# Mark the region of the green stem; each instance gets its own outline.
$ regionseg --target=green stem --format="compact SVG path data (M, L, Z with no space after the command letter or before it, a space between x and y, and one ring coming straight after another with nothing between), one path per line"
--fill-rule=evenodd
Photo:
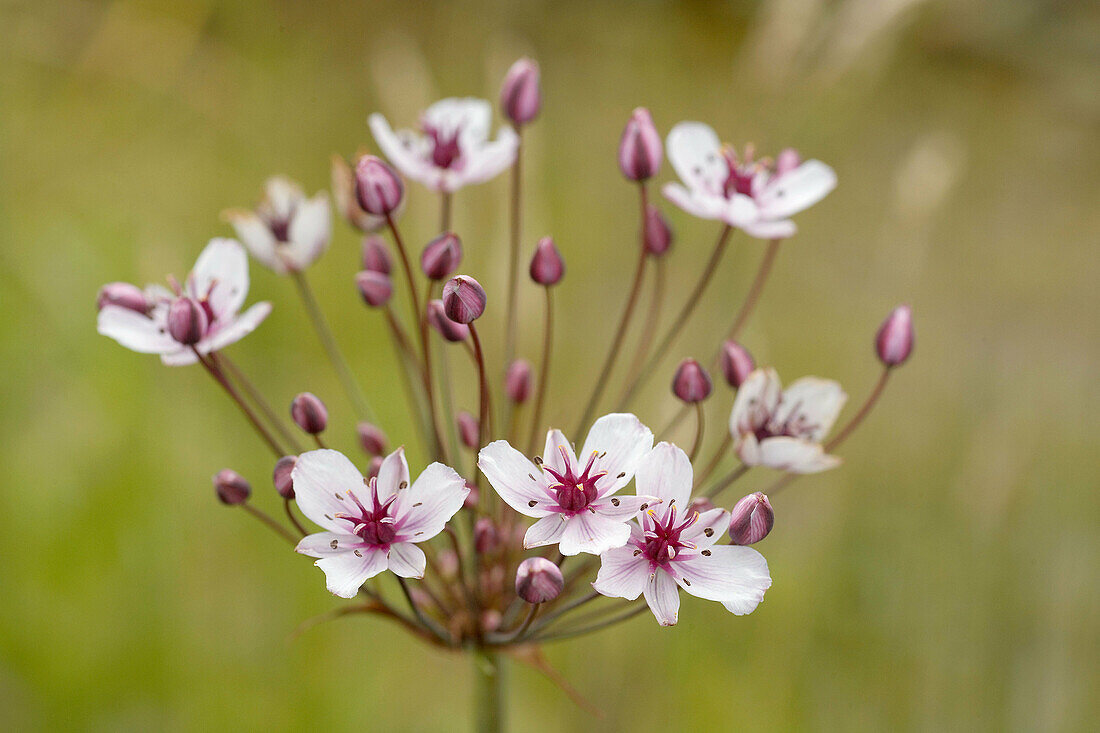
M518 323L518 307L519 253L521 236L522 152L522 139L520 127L514 126L518 139L515 162L512 167L510 213L510 247L504 361L503 368L507 369L514 358L516 346L516 335Z
M374 413L355 379L347 362L340 350L323 314L312 290L303 272L293 272L292 276L309 317L317 333L319 339L348 399L352 404L359 419L375 421Z
M504 721L505 715L504 684L504 658L496 651L483 648L472 653L475 679L475 730L479 733L499 733L505 729Z
M253 427L264 441L272 450L277 459L286 454L268 429L262 424L254 412L244 400L214 361L199 353L197 349L192 348L198 360L238 406Z
M541 365L538 374L539 383L532 415L528 443L528 453L533 455L537 448L537 443L543 411L549 376L553 338L553 301L551 287L545 287L546 302Z
M235 363L222 353L210 354L215 364L226 369L233 379L244 391L279 434L287 446L297 454L302 452L302 448L293 434L284 424L258 389Z

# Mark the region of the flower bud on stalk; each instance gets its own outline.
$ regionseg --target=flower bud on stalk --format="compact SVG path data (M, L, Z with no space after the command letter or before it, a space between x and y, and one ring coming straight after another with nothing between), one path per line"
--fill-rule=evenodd
M295 397L291 405L291 416L296 425L308 434L316 435L324 431L327 425L327 409L322 401L310 392L304 392Z
M710 394L712 390L712 380L704 368L695 359L685 359L680 365L673 379L672 388L675 395L684 402L692 404L705 400Z
M392 257L383 239L379 235L371 234L363 237L361 252L362 266L364 270L378 272L390 276L392 269Z
M451 279L443 288L442 297L445 315L452 320L461 324L469 324L481 316L485 309L487 297L485 291L474 278L462 274Z
M432 280L442 280L454 273L459 266L462 256L461 242L457 235L450 232L445 232L434 239L426 246L422 253L420 262L422 270L427 277Z
M522 404L528 399L531 390L532 370L530 363L523 359L516 359L508 368L505 378L505 390L510 401L517 404Z
M442 300L436 299L429 302L427 308L427 315L429 323L445 340L452 342L460 342L466 340L469 336L469 329L467 325L454 322L445 314Z
M295 495L293 487L292 473L297 461L297 456L284 456L276 462L273 472L273 484L280 496L286 499L293 499Z
M189 346L196 344L202 339L208 325L208 319L203 306L191 297L181 297L172 302L168 315L168 331L172 338L181 344Z
M517 570L515 585L516 594L525 601L532 604L544 603L555 599L561 592L564 586L564 581L562 573L559 567L548 559L540 557L531 557L522 561Z
M457 416L456 420L461 440L464 446L472 450L477 450L479 447L479 420L467 411L460 411Z
M876 337L876 353L884 365L888 367L895 367L905 362L910 356L914 343L914 334L911 309L908 305L903 305L896 308L890 313L881 326Z
M538 284L545 286L551 286L557 284L562 278L564 274L564 263L552 237L547 236L540 239L530 265L529 272L531 279Z
M723 343L720 354L720 363L723 374L727 382L732 388L738 388L755 368L755 362L749 351L742 345L732 340L728 340Z
M386 304L392 296L393 292L392 282L389 276L380 272L368 270L364 270L356 274L356 283L361 296L366 304L372 307L380 307Z
M537 63L526 57L516 61L506 74L501 90L501 107L504 114L517 127L529 123L537 117L541 107L540 73Z
M121 282L113 282L105 285L98 291L96 303L97 310L101 310L105 305L113 305L129 309L143 314L147 311L148 303L142 290L133 284Z
M770 532L774 523L774 511L767 496L759 491L744 497L732 508L729 529L729 533L732 545L748 545L756 543L765 538Z
M491 553L497 549L500 543L500 537L493 520L487 517L483 517L476 520L474 527L474 542L477 553L482 554Z
M218 499L223 503L229 505L241 504L249 499L251 492L251 487L248 481L231 469L223 469L212 478Z
M667 252L672 243L673 233L669 224L658 207L649 204L646 211L644 239L647 252L657 258Z
M373 456L378 456L384 454L387 443L387 439L385 433L378 427L370 423L364 421L357 424L357 432L360 445L365 452Z
M401 205L404 191L402 181L390 167L376 156L369 155L361 157L356 166L356 193L360 206L369 213L380 216L390 215Z
M662 160L662 143L649 112L645 107L635 109L623 132L618 153L620 169L627 179L640 182L651 178L659 172Z

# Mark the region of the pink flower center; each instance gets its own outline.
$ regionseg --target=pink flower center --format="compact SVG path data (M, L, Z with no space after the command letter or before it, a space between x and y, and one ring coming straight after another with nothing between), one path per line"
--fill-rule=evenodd
M432 140L432 163L439 168L450 168L461 155L461 151L458 140L462 125L456 125L454 129L448 132L428 124L423 124L424 133Z
M767 438L785 436L799 438L807 438L815 432L819 427L817 423L812 423L801 409L801 401L791 409L785 421L779 422L774 415L767 418L753 431L758 441ZM782 405L782 397L779 404Z
M730 198L735 192L752 197L752 182L758 170L759 166L751 162L751 152L746 154L747 159L743 164L739 162L731 147L723 147L722 154L727 163L729 173L723 187L725 197Z
M658 518L656 511L651 509L643 517L644 544L640 550L653 562L665 567L685 549L695 549L697 545L680 540L683 531L697 522L700 513L692 510L681 522L677 524L677 509L674 501L663 520Z
M557 483L551 486L550 490L555 493L559 507L566 512L579 512L583 510L596 500L598 493L596 482L607 473L601 472L590 476L594 461L598 456L597 452L592 453L582 473L578 477L574 472L574 468L563 446L559 448L565 467L563 472L556 471L548 466L544 466L544 470L552 476Z
M351 524L351 533L357 535L367 544L378 546L386 546L393 542L397 533L395 519L390 512L397 495L392 495L383 502L378 501L377 478L370 478L371 503L368 509L351 489L346 492L359 509L355 514L339 513L334 515L335 518Z

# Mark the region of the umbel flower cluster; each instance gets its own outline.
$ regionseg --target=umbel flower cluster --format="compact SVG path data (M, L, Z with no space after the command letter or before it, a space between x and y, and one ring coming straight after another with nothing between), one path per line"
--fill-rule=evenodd
M311 289L305 273L330 245L333 208L325 191L309 197L292 180L270 178L258 206L225 212L237 239L211 239L186 278L143 288L124 283L106 284L98 297L98 331L131 350L158 355L167 366L198 364L213 377L273 453L273 485L283 501L285 524L253 505L251 483L228 468L213 477L218 499L253 514L313 559L336 597L358 600L334 613L377 613L434 644L491 655L599 630L648 610L662 627L678 623L682 591L741 615L754 611L773 582L765 558L754 548L774 527L771 496L796 476L836 468L842 460L834 452L868 414L895 367L906 361L914 345L910 309L901 305L886 318L873 343L884 370L863 406L834 432L848 397L837 381L807 376L784 385L774 367L758 365L739 337L760 297L782 242L796 234L795 215L825 198L837 184L831 167L786 148L771 158L726 144L703 122L679 122L663 137L644 107L629 115L618 146L618 168L640 197L634 276L615 331L606 336L606 355L587 395L548 395L555 291L564 283L565 262L551 236L529 243L522 229L521 165L524 137L542 107L538 66L522 58L507 73L500 96L501 125L494 135L491 102L469 98L446 98L426 109L413 129L396 129L379 113L368 124L381 155L332 160L332 195L338 217L362 234L362 270L347 279L391 334L417 436L433 463L414 471L380 426ZM291 428L225 351L264 322L272 306L261 302L247 307L248 256L293 282L357 419L358 460L326 447L329 414L322 399L303 391L290 404ZM764 250L755 279L725 331L715 329L710 363L686 358L671 375L671 397L683 403L673 422L656 433L630 408L677 342L716 273L735 231ZM508 282L489 293L471 274L460 274L465 243L451 227L452 198L462 189L510 172ZM708 261L678 258L698 279L689 291L666 293L663 284L674 234L652 192L666 154L674 175L659 191L684 214L717 222L717 240ZM440 201L440 233L422 247L418 263L399 226L411 180ZM720 375L729 409L727 435L711 456L701 456L705 402L715 390L711 373ZM542 289L544 311L523 329L543 335L535 364L516 356L520 288ZM756 466L783 472L770 489L730 498L728 488ZM482 315L495 308L504 327L502 354L483 350ZM571 433L543 422L548 401L577 407ZM684 448L660 439L688 418L695 420L694 440ZM468 357L477 383L457 384L449 363ZM650 326L628 347L630 323L648 308ZM455 396L478 405L476 414L454 411Z

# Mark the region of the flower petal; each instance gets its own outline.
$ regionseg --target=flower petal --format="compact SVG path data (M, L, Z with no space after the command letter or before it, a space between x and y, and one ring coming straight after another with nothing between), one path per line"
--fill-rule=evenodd
M563 535L566 524L566 519L563 515L555 513L543 517L530 526L525 534L523 546L526 549L558 543Z
M783 219L804 210L821 200L836 187L837 177L832 168L818 160L808 160L794 170L773 178L760 192L756 199L766 218L773 219Z
M778 405L782 391L782 386L775 369L755 369L745 380L738 389L731 413L729 427L732 436L735 440L741 435L754 432L758 428L764 426Z
M564 555L572 556L581 553L585 553L598 555L611 549L625 545L630 537L630 527L625 521L613 519L587 511L583 511L567 519L559 544L559 551Z
M665 626L671 626L677 624L680 601L677 584L668 573L661 569L657 569L647 580L644 595L646 601L660 625Z
M286 271L282 261L276 256L276 241L271 231L265 222L253 211L241 209L232 209L223 214L234 229L238 237L251 255L271 270L281 274Z
M628 545L610 550L600 555L601 565L595 581L591 585L600 594L611 597L619 597L634 601L645 589L652 571L650 561L642 554L637 554L637 549L632 543Z
M715 131L709 126L700 122L680 122L673 127L667 137L666 149L669 161L683 182L692 190L700 189L711 194L720 194L729 173L728 163L721 153L721 143Z
M678 183L668 183L662 189L663 195L676 206L688 213L703 219L725 220L728 209L729 203L724 197L706 192L701 189L690 190Z
M602 516L619 521L627 520L634 517L641 509L642 505L656 505L661 501L658 497L647 495L632 496L628 495L620 495L606 498L590 504L590 507Z
M463 185L480 183L492 179L511 166L515 161L519 144L518 135L510 128L506 127L501 129L496 140L481 144L467 153L466 165L454 182L454 188Z
M343 533L326 531L308 535L301 540L295 548L296 552L316 558L320 558L336 554L344 553L361 547L365 545L361 538L355 535Z
M406 542L398 542L390 546L388 557L388 569L397 575L404 578L423 578L426 565L425 553L417 545Z
M215 319L223 319L236 313L244 303L249 287L249 279L247 255L242 245L234 239L224 238L213 238L207 245L199 257L188 279L188 291L195 298L207 297Z
M338 513L348 513L359 509L345 494L349 490L358 493L365 490L362 475L352 462L340 452L328 448L303 453L299 455L291 474L297 504L304 515L316 524L339 533L345 533L349 526L347 522L339 522L333 518Z
M410 487L399 492L393 509L399 540L416 543L426 541L439 534L448 522L461 508L469 492L465 481L454 469L437 462L428 466Z
M730 518L730 513L724 509L716 508L700 514L696 522L682 532L680 539L684 542L695 544L697 550L707 549L719 541L727 530ZM712 530L708 536L706 529Z
M215 352L239 340L254 330L271 313L272 307L271 303L265 301L254 304L246 311L230 321L195 346L203 354Z
M368 579L385 570L387 566L386 552L377 547L368 546L359 549L330 556L317 560L314 564L325 572L327 590L340 597L349 599L355 597L363 583Z
M410 473L403 447L398 448L383 459L377 477L378 501L383 503L400 490L403 484L408 489L410 478Z
M577 459L572 445L560 430L554 429L548 431L542 458L544 464L559 473L564 473L568 468L577 464ZM565 460L562 456L561 449L565 451Z
M487 100L470 97L460 98L453 97L440 100L432 104L423 114L424 127L432 127L448 135L456 131L460 134L458 140L461 148L467 149L485 142L489 137L492 113L492 106Z
M547 479L542 471L505 440L497 440L481 449L478 459L478 466L501 498L511 507L522 514L534 517L544 517L550 513L546 506L556 506L556 502L547 489Z
M388 160L406 177L429 186L435 180L434 168L418 155L413 146L393 131L388 122L381 114L375 113L369 116L368 124L381 151Z
M759 444L759 463L775 469L800 474L816 473L837 467L842 462L839 457L826 454L821 444L793 437L780 436L763 439Z
M665 502L666 507L671 507L673 503L682 510L688 506L693 482L693 472L690 460L683 450L676 446L666 442L661 442L642 458L637 467L636 491L640 494L654 496Z
M288 235L289 241L282 254L290 260L296 270L303 270L318 259L328 246L331 238L331 213L327 193L320 192L311 199L303 200L296 210L290 225Z
M601 498L615 492L630 482L634 475L639 461L653 447L653 434L635 415L627 413L612 413L597 419L590 429L583 448L577 460L584 463L593 452L599 454L592 470L606 472L607 477L599 483L599 494Z
M813 427L806 437L813 441L821 441L833 426L847 400L847 395L836 381L812 377L804 377L791 383L783 392L781 400L775 412L775 421L781 424L797 422Z
M113 305L106 305L99 312L97 318L97 329L99 333L115 340L121 345L136 352L162 354L180 350L180 344L169 335L163 324L131 309Z
M744 224L738 227L749 236L760 239L786 239L792 237L797 231L797 226L788 219L773 220L759 219L749 224Z
M672 565L679 574L676 582L687 592L697 597L721 602L732 612L739 615L750 613L763 599L765 591L772 585L766 559L758 552L749 547L730 545L716 545L710 549L710 556L694 555Z

